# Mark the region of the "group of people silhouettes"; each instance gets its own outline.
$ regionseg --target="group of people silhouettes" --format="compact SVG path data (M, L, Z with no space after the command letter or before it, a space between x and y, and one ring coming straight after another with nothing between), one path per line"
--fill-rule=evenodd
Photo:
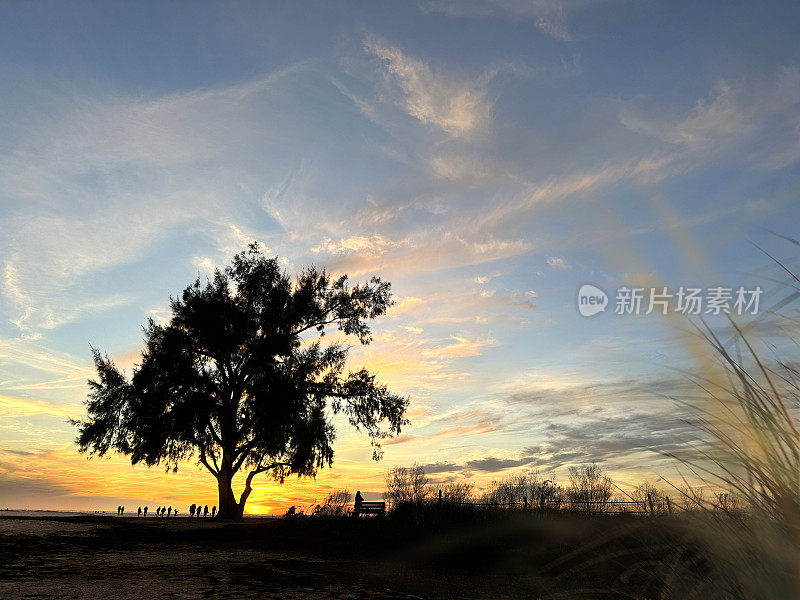
M156 516L163 517L178 516L178 510L171 507L172 506L167 507L159 506L156 510ZM144 506L144 509L140 506L137 511L137 517L147 516L149 510L149 506ZM122 507L122 513L119 514L124 514L124 507Z
M189 507L190 517L207 517L209 514L209 509L208 505L201 506L199 505L193 504ZM216 514L216 506L214 505L211 510L211 517L214 518Z
M212 518L216 517L217 507L213 506L210 511L208 505L203 506L192 504L189 508L190 517L207 517L210 513ZM155 512L157 517L165 517L178 516L179 512L177 508L173 509L172 506L158 506ZM137 517L148 517L149 506L140 507L137 512ZM125 510L125 506L118 506L117 511L118 516L124 515Z

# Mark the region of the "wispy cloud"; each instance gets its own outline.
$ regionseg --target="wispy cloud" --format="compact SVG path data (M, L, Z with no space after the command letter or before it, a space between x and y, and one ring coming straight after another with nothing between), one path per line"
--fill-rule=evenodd
M337 240L326 238L317 245L310 248L311 252L315 254L324 253L331 255L356 254L364 256L380 256L385 254L391 249L403 245L403 242L394 242L379 234L375 234L371 236L355 235Z
M393 100L412 117L455 137L467 136L486 128L491 120L491 105L487 96L485 76L469 81L453 79L450 75L434 73L428 64L405 54L401 49L376 36L369 36L364 41L364 49L381 60L385 67L388 86L396 86L399 96Z
M699 99L686 118L676 122L657 121L648 119L629 109L623 109L620 115L621 122L631 130L656 137L670 143L691 147L696 147L715 142L721 137L739 134L751 129L754 125L736 105L734 90L726 82L720 82L715 87L709 99Z
M794 131L799 117L797 108L800 101L800 69L796 66L780 68L777 73L767 74L759 78L750 78L732 83L719 79L707 96L698 99L685 115L677 118L658 118L632 103L623 107L619 116L621 123L630 130L685 149L689 153L686 157L701 166L727 152L741 152L743 148L759 147L758 155L746 153L743 158L756 164L786 166L797 159L792 150L799 139Z
M446 231L441 231L437 239L433 240L429 234L417 234L396 245L396 251L377 254L354 254L339 258L332 255L331 268L357 275L390 270L397 271L414 270L435 271L470 265L477 265L530 252L534 248L531 243L522 239L498 239L492 236L470 237L455 235Z
M483 354L485 349L498 346L498 342L492 338L471 340L466 338L455 336L445 341L446 343L429 348L425 348L422 352L423 356L440 358L449 357L454 357L475 356Z
M201 163L224 156L225 148L254 145L264 131L254 126L259 121L255 106L279 81L302 70L305 65L295 65L242 84L147 98L104 91L89 95L68 85L62 96L41 93L44 110L22 126L15 122L4 123L12 149L0 155L0 179L5 197L19 202L18 208L5 218L10 235L4 242L3 295L18 314L13 320L25 332L56 328L87 312L106 310L129 300L117 293L89 301L80 294L81 278L141 259L167 239L176 226L206 221L211 230L229 227L220 221L221 212L233 218L242 213L242 206L231 193L233 185L207 173Z
M57 405L39 400L0 395L0 413L5 419L36 415L45 415L58 417L64 419L77 416L81 410L79 405L76 404L68 407Z
M40 340L0 339L0 364L25 368L56 376L73 378L84 377L92 371L86 362L82 362L69 355L48 349ZM9 383L17 379L13 377L7 377L2 385L7 388Z
M499 182L511 176L501 168L501 166L494 164L492 160L486 157L481 157L450 153L434 155L430 160L431 171L435 177L452 182L457 182L468 187L484 186Z

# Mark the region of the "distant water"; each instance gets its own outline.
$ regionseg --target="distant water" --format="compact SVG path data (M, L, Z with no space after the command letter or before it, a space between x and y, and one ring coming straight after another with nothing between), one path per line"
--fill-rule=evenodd
M82 516L97 515L114 516L116 511L109 512L97 511L66 511L44 510L10 509L4 509L0 511L0 518L10 516L54 517Z
M35 510L21 509L0 509L0 518L7 517L27 516L30 517L65 517L88 516L110 516L114 517L118 516L115 509L103 511L78 511ZM249 514L245 514L245 518L279 518L279 515ZM131 512L128 509L122 518L137 518L136 511ZM188 512L184 513L180 513L178 517L172 516L163 518L167 519L182 518L190 518ZM160 519L161 517L156 517L154 513L149 512L147 519Z

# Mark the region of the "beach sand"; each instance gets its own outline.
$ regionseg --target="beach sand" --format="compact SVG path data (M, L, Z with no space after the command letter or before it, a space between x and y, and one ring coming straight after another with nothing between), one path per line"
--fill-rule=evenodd
M410 598L423 597L408 590L419 588L418 584L405 585L401 566L372 551L347 556L347 540L332 543L329 533L313 540L305 527L298 531L285 521L269 519L251 519L242 524L220 524L210 520L153 518L143 519L110 516L40 517L0 516L0 598L14 600L26 598L91 599L167 598L184 599L224 597L305 599ZM426 592L425 597L449 597L453 590L442 581L442 594Z
M0 599L52 598L121 600L137 598L198 599L202 598L359 599L363 598L492 599L567 597L576 590L617 588L620 594L603 597L630 597L627 591L659 589L652 565L666 563L673 551L668 540L680 541L683 529L671 519L641 519L630 515L600 516L512 511L430 511L426 519L422 513L394 514L384 518L247 518L241 523L219 523L208 519L100 516L0 515Z

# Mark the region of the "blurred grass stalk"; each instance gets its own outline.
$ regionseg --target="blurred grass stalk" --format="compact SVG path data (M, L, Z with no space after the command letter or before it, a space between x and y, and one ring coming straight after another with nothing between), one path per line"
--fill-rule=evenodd
M724 582L720 597L770 600L800 598L800 436L797 411L800 401L799 372L794 363L778 358L764 361L739 325L730 319L734 338L726 346L707 324L695 325L705 356L701 358L702 372L697 382L706 393L705 401L690 403L698 425L710 438L709 449L693 448L694 456L671 455L689 468L697 478L719 493L709 500L691 488L683 488L685 497L699 510L686 512L686 517L709 550L720 581Z

